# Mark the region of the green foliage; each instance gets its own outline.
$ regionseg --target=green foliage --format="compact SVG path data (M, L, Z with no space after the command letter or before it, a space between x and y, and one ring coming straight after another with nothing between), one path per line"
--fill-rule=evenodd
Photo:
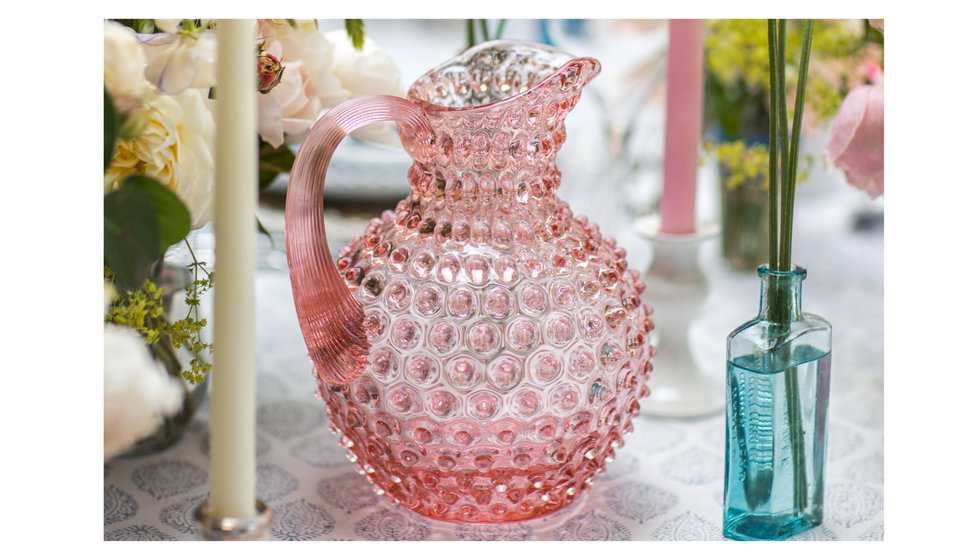
M208 319L200 317L200 295L213 287L213 277L197 259L188 267L194 270L194 280L185 286L185 299L188 309L186 316L170 322L164 314L163 290L147 278L140 288L126 291L115 299L106 313L106 322L130 328L141 335L149 348L176 376L177 370L188 381L195 384L204 380L204 375L212 370L212 365L204 355L213 353L213 344L204 342L202 333ZM181 347L192 353L188 369L183 369L173 354L173 349ZM105 267L105 278L115 281L112 269ZM206 275L201 279L200 270Z
M161 257L168 247L184 238L190 230L190 216L186 208L173 192L154 179L139 174L125 178L120 188L104 195L104 263L114 271L116 284L125 289L136 289L147 276L152 263Z
M133 329L143 336L148 345L155 344L161 335L160 324L163 311L162 299L163 291L147 278L141 287L135 290L127 290L124 295L118 296L108 310L106 316L106 321ZM106 268L105 274L107 278L112 279L111 269Z
M116 21L132 29L138 33L153 33L157 31L153 19L117 19Z
M203 342L202 331L207 324L207 319L200 317L199 308L201 294L213 287L213 276L208 273L205 278L198 278L197 270L207 271L203 267L203 263L196 262L191 266L195 267L195 279L185 287L186 294L185 301L190 308L186 317L176 320L167 326L166 331L173 347L183 347L190 351L194 357L189 361L190 369L182 371L182 375L189 381L196 384L204 380L204 375L212 370L212 364L202 357L204 353L213 353L213 344Z
M287 145L283 144L276 148L264 141L260 140L259 147L259 190L264 189L268 187L280 173L290 173L295 158L295 155Z
M769 70L767 28L766 21L759 19L727 19L723 20L707 20L705 32L705 92L706 118L719 126L725 138L732 139L740 138L765 137L769 110L768 90ZM811 94L806 107L809 118L818 122L832 119L849 88L847 72L852 71L867 45L875 42L867 24L853 21L816 20L811 49L814 62L820 69L809 76ZM804 20L788 20L785 47L787 52L800 52L804 41ZM792 92L800 75L799 60L786 60L787 91ZM790 118L793 118L793 99L790 92Z
M734 189L755 185L767 190L769 177L768 168L768 147L763 143L748 144L741 140L731 142L724 142L716 145L712 143L706 144L706 151L715 154L723 170L724 181L723 186L728 189Z
M348 35L355 49L360 50L363 48L365 34L364 29L364 22L360 19L344 19L345 27Z
M467 49L474 46L478 43L476 29L477 23L479 23L482 37L481 41L497 40L501 38L505 25L506 19L499 20L494 35L491 35L489 29L489 20L485 19L466 19L466 41Z

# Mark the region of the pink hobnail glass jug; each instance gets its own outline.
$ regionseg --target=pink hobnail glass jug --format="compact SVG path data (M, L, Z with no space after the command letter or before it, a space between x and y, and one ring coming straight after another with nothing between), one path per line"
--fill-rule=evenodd
M287 253L295 305L329 421L349 455L380 494L423 515L452 521L499 522L526 519L550 513L573 502L590 486L631 430L651 369L651 309L639 299L644 288L637 271L628 269L624 251L554 194L561 180L555 157L565 138L564 117L579 99L582 87L600 71L596 59L573 57L543 45L496 41L478 45L425 74L410 88L407 97L371 96L344 102L319 119L300 148L289 183L286 208ZM325 176L332 153L344 136L365 123L394 120L404 147L414 160L408 172L411 195L369 223L364 233L341 248L335 265L325 238L322 200Z

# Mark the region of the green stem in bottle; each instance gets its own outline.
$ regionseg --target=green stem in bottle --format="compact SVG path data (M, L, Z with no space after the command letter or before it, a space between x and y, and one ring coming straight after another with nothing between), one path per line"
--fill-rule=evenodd
M770 92L769 130L769 161L768 196L769 206L768 210L769 230L769 262L771 267L776 265L778 253L778 181L779 173L778 150L778 115L774 109L778 106L777 89L776 61L777 39L778 32L776 19L768 19L768 41Z
M807 473L806 475L803 424L798 375L798 368L795 367L786 372L785 384L787 401L787 413L789 421L789 430L791 453L793 460L793 503L797 512L804 512L807 506Z
M789 166L786 170L786 194L783 200L782 237L780 244L780 259L783 266L788 270L791 265L791 245L797 166L805 96L805 90L813 28L813 19L808 19L805 24L804 35L795 100L792 138L790 145L790 159ZM790 423L790 436L794 467L794 504L798 511L804 511L807 505L807 485L804 456L805 456L802 416L797 368L793 368L787 375L787 404Z
M776 69L777 79L777 105L776 110L778 117L778 143L780 155L779 162L779 199L782 204L783 211L780 216L779 229L780 233L776 242L780 243L783 238L782 233L785 229L785 207L787 184L787 170L789 163L789 154L785 70L785 56L787 23L785 19L778 20L777 51L776 55L777 59ZM788 265L777 259L782 255L782 248L778 244L779 250L776 263L771 263L775 271L789 271Z
M790 143L788 167L784 171L786 184L783 202L783 216L781 220L781 237L779 245L780 251L779 257L781 269L789 270L791 259L793 216L799 148L804 108L805 92L813 29L813 19L808 19L805 24L804 35L799 70L794 109L792 136Z

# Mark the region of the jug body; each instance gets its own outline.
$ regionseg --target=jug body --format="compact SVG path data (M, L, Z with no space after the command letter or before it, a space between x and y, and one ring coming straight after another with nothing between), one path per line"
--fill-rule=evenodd
M596 225L573 213L554 193L561 181L554 157L564 139L563 119L599 66L593 59L575 59L541 46L496 42L479 46L427 74L410 89L408 100L419 104L430 126L423 147L403 129L403 143L416 143L408 176L411 194L338 251L337 269L359 310L365 352L346 379L318 374L319 394L343 446L380 493L424 515L447 520L478 522L514 521L548 514L574 501L613 458L633 426L651 369L651 309L639 300L644 286L613 239L603 239Z

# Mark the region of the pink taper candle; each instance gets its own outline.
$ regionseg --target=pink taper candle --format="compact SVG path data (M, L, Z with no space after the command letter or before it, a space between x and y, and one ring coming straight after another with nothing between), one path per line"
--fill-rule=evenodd
M703 20L670 20L669 25L669 40L667 70L667 98L663 193L659 205L662 234L690 234L696 231L695 217L696 179L702 128L703 81Z
M222 20L217 23L218 53L216 100L216 178L215 209L214 366L212 376L210 448L211 505L215 518L249 518L256 515L256 480L255 431L256 420L255 305L254 299L257 192L257 121L256 24L255 20Z

